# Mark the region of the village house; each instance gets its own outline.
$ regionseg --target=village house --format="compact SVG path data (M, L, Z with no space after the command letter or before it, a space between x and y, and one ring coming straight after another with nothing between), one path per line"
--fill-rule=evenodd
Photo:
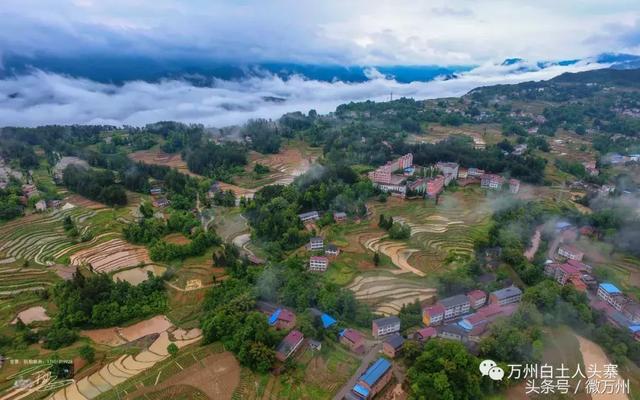
M332 256L334 257L339 255L340 251L340 250L337 246L333 244L328 244L325 250L325 255L328 256Z
M596 165L596 161L586 161L588 162L583 162L583 165L587 173L592 176L596 176L599 175L599 170L598 170Z
M512 179L509 180L509 192L513 194L517 194L519 192L520 186L520 181L512 178Z
M387 192L399 195L403 198L406 193L407 186L406 183L406 179L404 176L396 175L392 175L389 180L390 181L385 183L379 182L374 182L374 185L382 191Z
M170 202L169 200L163 197L159 198L154 199L152 203L153 207L160 208L164 208L169 206Z
M313 307L308 309L313 316L322 326L325 329L329 328L337 323L336 319L329 315L316 308Z
M159 187L154 187L150 189L150 195L155 196L161 195L162 193L162 189Z
M583 258L585 254L574 246L575 245L568 244L561 244L558 248L557 252L559 256L569 259L573 260L582 261Z
M282 341L278 346L276 350L276 358L282 362L286 361L289 357L293 355L303 342L304 340L304 335L300 331L296 330L292 330Z
M429 307L424 308L422 314L422 321L427 327L437 325L443 322L445 309L443 305L439 303L437 303Z
M485 171L481 169L475 168L468 168L467 172L467 176L470 177L482 177L485 173Z
M320 351L322 348L322 343L319 341L313 339L309 339L308 342L309 348L313 351Z
M468 170L465 168L460 168L458 172L458 179L466 179L468 176Z
M471 308L476 309L478 309L482 307L486 304L487 296L487 295L484 291L480 290L473 290L467 294Z
M347 328L340 332L339 337L340 344L341 343L349 348L349 350L357 354L363 354L365 351L365 344L363 335L359 332L353 329Z
M315 221L320 219L319 213L316 211L312 211L304 213L298 215L299 219L304 223L308 221Z
M347 220L347 214L344 212L334 212L333 215L334 221L337 223L343 222Z
M440 175L428 180L426 184L426 191L428 197L433 198L443 191L445 180L444 176Z
M35 210L38 212L43 212L47 210L47 205L45 200L39 200L39 201L35 203Z
M372 320L372 334L376 339L390 334L397 333L400 331L400 319L396 316L391 316L387 317Z
M522 291L517 287L512 285L512 286L495 291L491 293L490 298L490 304L498 304L502 306L509 304L520 302L522 295Z
M328 258L323 256L311 256L309 262L309 271L316 272L324 272L327 270L329 262Z
M207 198L212 199L215 197L216 193L221 192L222 190L220 185L217 181L213 183L212 184L208 190L207 194Z
M635 301L631 300L624 305L622 309L623 315L630 321L635 324L640 324L640 305Z
M356 397L357 399L364 400L372 399L377 394L388 384L392 377L392 367L391 362L383 358L379 358L374 364L370 366L360 378L355 386L353 387L352 392Z
M393 335L384 341L383 346L383 353L389 357L394 359L401 351L404 343L404 339L401 335L397 334Z
M457 323L448 324L443 326L438 329L438 337L445 339L458 341L465 342L468 340L468 332L461 327Z
M481 178L481 187L494 190L500 190L504 182L504 178L502 176L494 174L484 174Z
M391 161L384 165L369 173L369 178L372 182L385 184L391 183L392 175L395 171L403 171L413 165L413 153L409 153L402 156L395 160Z
M514 146L514 151L511 153L519 156L525 153L528 148L528 145L525 143L521 144L516 144L518 145Z
M309 242L308 247L308 249L313 251L316 250L322 250L324 247L323 237L312 237Z
M58 209L56 208L61 208L62 206L63 205L61 200L51 200L47 202L47 207L49 208Z
M22 188L22 194L28 199L30 199L36 196L40 196L40 193L35 185L31 184L23 184L21 190Z
M622 302L621 300L624 296L622 292L614 285L612 283L604 282L599 285L596 295L610 305L619 311L622 309Z
M436 166L442 173L444 176L444 186L448 186L451 181L458 178L459 168L459 164L452 162L437 162Z
M277 308L268 318L268 324L273 327L277 330L287 330L291 329L295 326L296 322L296 318L295 314L291 311L287 309L283 308Z
M470 308L470 302L468 296L461 294L441 299L438 303L444 307L444 320L448 320L452 319L469 312Z
M413 338L419 342L422 343L426 342L429 338L436 337L437 335L437 331L435 328L431 327L426 327L421 329L414 333Z

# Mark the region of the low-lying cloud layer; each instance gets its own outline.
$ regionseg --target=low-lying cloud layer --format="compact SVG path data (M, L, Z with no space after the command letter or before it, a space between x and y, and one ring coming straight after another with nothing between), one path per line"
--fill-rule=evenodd
M258 77L237 81L215 80L212 87L198 87L181 80L168 80L157 83L134 81L118 86L38 71L26 75L0 80L0 126L35 126L49 124L105 124L138 126L161 120L171 120L196 123L218 127L242 123L251 118L277 118L287 112L316 110L322 113L333 111L337 105L351 101L374 100L378 101L387 100L392 92L394 99L403 96L418 99L459 96L478 86L549 79L564 72L577 72L607 66L594 63L582 63L570 66L554 66L529 72L517 73L522 64L506 66L488 64L461 75L458 79L402 84L371 71L370 80L362 83L324 82L297 76L284 80L276 76Z

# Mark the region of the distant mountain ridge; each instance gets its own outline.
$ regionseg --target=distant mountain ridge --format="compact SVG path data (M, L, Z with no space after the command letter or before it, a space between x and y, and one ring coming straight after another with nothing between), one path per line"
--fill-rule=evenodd
M296 76L301 76L307 79L329 82L338 81L353 83L361 83L380 76L395 80L400 83L425 82L437 79L455 79L463 73L473 70L478 65L452 65L448 66L428 65L362 66L320 65L279 62L269 63L241 64L220 63L202 58L167 60L162 60L140 57L116 57L100 55L70 58L46 56L25 57L8 54L3 57L0 79L13 76L26 74L35 69L106 83L121 84L128 81L139 80L150 82L155 82L165 79L179 79L186 80L197 86L210 86L217 80L239 80L255 78L263 78L274 75L286 80ZM553 66L567 66L582 62L592 62L608 64L615 69L631 69L640 67L640 56L628 54L605 53L592 58L555 61L540 61L534 62L516 57L506 59L497 66L505 68L505 73L515 74L540 70Z

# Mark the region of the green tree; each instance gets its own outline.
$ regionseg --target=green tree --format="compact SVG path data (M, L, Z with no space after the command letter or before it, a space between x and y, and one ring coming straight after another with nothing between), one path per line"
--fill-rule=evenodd
M174 343L170 343L167 347L167 352L173 357L175 357L177 354L179 350L176 344Z
M82 358L88 363L92 363L95 359L95 350L89 345L84 345L79 349L79 353Z

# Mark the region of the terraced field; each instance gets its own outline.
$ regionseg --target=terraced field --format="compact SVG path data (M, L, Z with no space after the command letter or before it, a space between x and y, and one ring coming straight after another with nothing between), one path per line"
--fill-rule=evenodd
M142 264L147 264L151 262L147 249L142 246L137 246L116 238L81 250L73 254L70 259L73 266L90 265L97 272L111 272L130 267Z
M410 304L417 300L421 302L427 302L436 296L436 289L428 287L424 280L402 278L395 275L388 271L377 270L364 272L353 280L347 287L349 289L354 292L356 299L370 305L375 313L386 315L397 314L404 304Z
M40 268L36 268L12 266L5 266L0 268L0 298L12 297L24 292L34 292L43 290L55 283L58 278L53 271Z
M59 258L67 254L69 249L74 245L74 241L65 234L62 224L64 218L69 215L78 226L81 234L90 228L84 222L95 215L97 211L76 207L65 210L55 210L49 213L41 214L34 214L13 221L0 226L0 259L21 259L33 261L40 265L51 265Z
M422 201L407 201L391 198L385 203L373 202L370 208L373 213L371 218L372 224L377 223L380 214L393 217L397 221L411 226L411 237L407 242L387 240L381 233L366 234L366 229L359 228L360 232L356 236L360 245L372 251L379 251L389 257L401 270L414 273L421 276L440 269L450 261L457 258L467 258L473 255L473 245L475 238L487 235L492 207L491 201L485 198L472 187L452 193L445 193L437 206L432 200ZM412 269L423 272L418 273Z
M111 391L147 370L153 367L157 363L169 358L167 347L170 343L174 343L180 348L199 341L202 337L198 329L187 332L182 331L174 339L170 338L168 333L164 332L153 342L149 348L134 356L126 354L121 356L98 371L56 392L51 398L58 400L88 400L104 395L110 398L110 391L115 397L117 394Z

